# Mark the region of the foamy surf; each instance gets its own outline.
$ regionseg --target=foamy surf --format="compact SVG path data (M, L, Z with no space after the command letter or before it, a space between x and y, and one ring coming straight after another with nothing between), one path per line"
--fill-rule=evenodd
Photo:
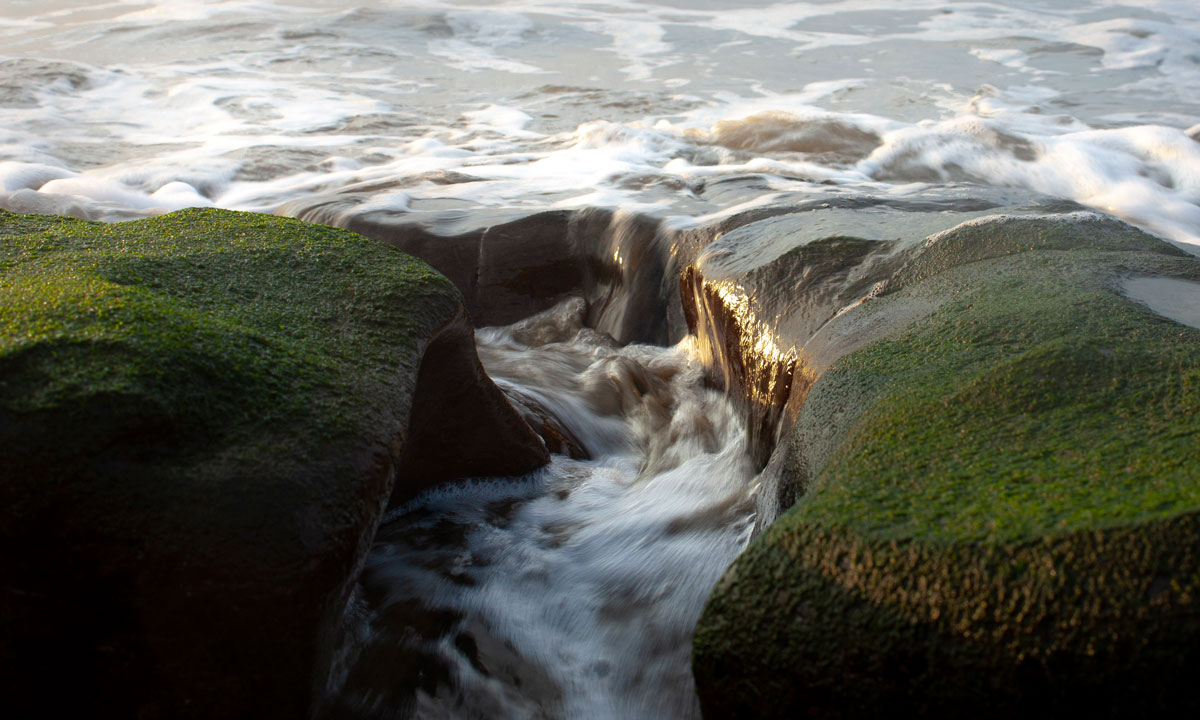
M217 3L118 2L96 7L81 2L0 3L5 100L0 101L0 207L119 220L193 205L292 213L310 198L369 184L371 208L410 213L479 208L621 207L664 216L706 216L754 199L704 191L712 179L754 177L771 193L812 196L830 192L912 193L922 187L966 184L1019 189L1070 200L1116 215L1184 246L1200 245L1199 150L1193 137L1200 94L1200 12L1190 3L909 3L900 11L883 2L791 3L734 2L717 8L634 2L501 2L484 8L451 2L373 2L348 10L328 0L274 3L228 0ZM408 181L441 172L438 182ZM351 213L368 200L347 199Z

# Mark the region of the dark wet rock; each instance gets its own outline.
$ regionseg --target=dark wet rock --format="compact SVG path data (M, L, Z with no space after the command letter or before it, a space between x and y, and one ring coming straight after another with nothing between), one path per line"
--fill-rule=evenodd
M407 443L398 465L397 482L388 506L395 506L413 498L422 490L447 481L467 477L522 474L549 461L548 449L486 374L476 353L473 330L466 312L460 312L449 322L434 333L424 351L418 372Z
M551 308L570 297L582 297L587 303L586 324L622 343L639 342L670 345L688 334L678 289L680 275L712 241L742 226L773 217L816 210L889 208L898 213L966 213L1013 203L1014 195L1028 201L1028 194L1015 191L947 188L931 199L855 196L817 200L803 199L750 209L684 228L653 216L601 208L542 211L485 208L444 210L380 209L368 206L375 190L428 182L458 184L477 180L468 176L443 174L391 179L376 185L351 185L338 192L285 204L278 212L305 220L346 228L393 245L430 263L453 282L465 296L475 327L509 324ZM719 204L732 205L757 199L762 192L739 180L722 179L709 184L730 185Z
M646 216L602 210L589 210L577 214L572 225L572 243L586 260L585 284L582 292L588 304L587 325L611 336L621 343L635 342L666 344L677 341L681 336L672 334L669 320L678 305L676 289L679 272L669 233L664 230L660 221Z
M766 112L743 119L716 123L706 138L709 142L733 149L751 151L756 154L788 152L805 154L812 160L828 163L851 163L866 157L881 143L880 135L845 121L831 118L805 119L784 112Z
M506 395L528 425L544 442L549 452L568 456L574 459L584 460L591 459L591 455L587 449L569 428L547 408L535 398L514 388L506 389Z
M465 218L458 212L417 221L410 213L399 211L357 211L357 206L364 198L350 193L286 206L282 211L305 220L343 227L387 243L419 257L447 276L464 295L475 327L508 324L549 308L570 295L577 294L583 283L586 261L569 240L570 213L563 211L535 213L475 213Z
M770 466L796 504L754 540L717 585L695 632L693 667L705 717L874 717L882 707L897 715L1009 717L1013 715L1194 713L1200 704L1188 680L1200 667L1200 618L1193 606L1200 587L1200 471L1200 332L1125 296L1126 277L1200 280L1200 261L1119 222L1088 213L1034 217L1029 212L975 219L916 243L901 241L894 257L904 263L868 302L851 303L799 346L818 372ZM794 321L781 317L778 327L811 327L806 309Z
M675 290L678 271L669 265L671 248L658 232L660 222L656 219L601 210L527 212L487 211L422 215L400 211L357 211L363 197L348 193L287 205L281 211L308 221L338 226L387 242L430 263L450 279L466 298L475 327L510 324L553 307L567 298L578 296L588 300L588 324L622 342L669 342L668 306L679 306Z
M482 233L476 269L475 302L473 313L479 326L509 324L551 307L577 291L583 283L583 257L567 240L571 216L564 211L539 213L486 228Z
M55 217L0 215L0 485L0 563L5 569L0 605L0 659L7 710L16 716L69 715L92 717L306 717L324 688L336 633L351 587L390 495L400 453L417 465L437 464L444 446L415 447L415 429L438 423L418 410L422 394L445 392L458 411L469 405L477 420L459 439L491 434L498 440L521 435L519 418L481 374L474 354L453 354L471 341L459 293L430 267L377 242L340 231L269 216L219 211L188 211L132 223L107 225ZM545 460L545 449L526 427L523 448L508 455L502 472L526 470ZM426 374L433 352L438 368Z

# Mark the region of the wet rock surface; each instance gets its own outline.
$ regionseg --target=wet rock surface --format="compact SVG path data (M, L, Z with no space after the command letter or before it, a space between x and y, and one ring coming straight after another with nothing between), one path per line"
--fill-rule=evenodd
M417 468L439 462L434 444L413 446L420 427L436 426L421 409L419 381L451 383L428 391L466 400L445 406L476 418L455 439L526 443L503 457L503 472L523 472L545 461L545 449L479 369L458 291L428 266L374 241L344 232L269 216L219 211L188 211L132 223L104 225L55 217L0 215L0 249L4 274L0 353L0 553L6 582L0 601L0 655L10 712L105 717L306 717L323 688L342 612L392 489L400 455ZM400 494L451 474L434 478L401 471ZM42 694L49 684L71 689L51 696ZM469 462L453 469L487 470ZM438 368L426 374L430 351Z
M689 331L696 336L699 349L721 385L745 402L753 456L760 467L766 465L779 435L788 432L812 382L837 355L817 351L822 329L851 305L882 293L913 252L914 238L921 238L992 210L987 202L964 203L961 199L921 202L869 202L862 198L855 202L831 203L749 214L746 223L728 228L695 252L695 260L683 271L680 287L683 309Z
M306 687L287 713L311 712L334 646L354 647L354 623L379 630L336 675L345 695L320 700L329 717L358 717L390 682L403 713L457 698L449 657L506 686L530 684L529 696L500 693L475 704L554 714L563 689L500 640L498 630L444 610L455 603L398 602L383 589L404 580L381 565L365 575L347 615L342 612L380 514L456 477L525 473L556 453L580 460L597 457L622 434L604 424L635 407L658 421L678 411L662 377L612 352L630 342L670 343L692 333L711 381L742 403L753 466L761 469L756 538L719 584L696 631L693 667L705 717L856 716L895 706L924 715L1010 713L1084 707L1103 712L1192 708L1179 691L1195 668L1194 548L1197 338L1189 308L1166 304L1162 288L1198 287L1198 261L1118 221L1070 205L956 194L919 199L868 198L766 206L690 224L604 210L484 213L419 224L403 213L347 212L335 202L309 204L308 218L347 225L424 256L460 289L467 305L439 275L374 272L401 257L379 243L279 219L195 212L124 226L6 215L14 300L43 308L51 328L64 307L86 335L120 313L107 292L174 328L170 347L160 337L52 339L7 355L0 429L7 439L4 556L11 567L5 658L30 658L10 686L54 666L65 677L86 677L84 701L161 716L238 712L253 705L240 682L272 690L268 716ZM447 549L445 582L475 587L449 536L428 540L405 519L391 526L387 552ZM557 353L561 369L581 372L576 391L593 419L540 391L541 358ZM493 386L475 353L472 327L504 323L542 312L507 329L486 361L526 379ZM111 368L134 357L136 372L57 380L63 351L90 353ZM745 511L740 500L670 526L684 534ZM297 255L237 252L255 234L283 240ZM181 314L148 298L186 299L216 286L219 293ZM90 253L79 277L59 277L49 260ZM673 441L672 429L638 436L652 458ZM298 331L276 335L294 317L330 336L325 346ZM191 227L210 220L222 226L215 249ZM23 546L35 529L55 541L31 554ZM163 385L162 377L204 379L198 387ZM691 428L701 453L715 451L701 428ZM486 523L503 528L509 511L500 506ZM426 517L434 534L464 532ZM56 427L83 428L66 444ZM384 636L426 627L429 637ZM135 518L127 507L168 508ZM263 265L288 269L261 282ZM35 495L47 476L61 489ZM354 618L385 609L384 622ZM672 449L664 467L686 459Z
M428 341L419 365L406 445L397 465L397 480L388 507L401 504L428 488L457 479L469 477L520 475L549 461L547 445L514 408L486 374L477 357L474 335L468 315L461 311Z
M1194 710L1197 700L1184 689L1197 664L1195 520L1200 504L1194 457L1200 441L1195 383L1200 334L1125 296L1125 277L1158 277L1191 282L1200 276L1200 261L1108 217L1051 208L981 217L889 250L899 262L868 301L851 303L802 341L784 331L818 325L810 304L770 315L771 342L799 347L816 376L768 468L777 486L763 489L787 511L755 539L718 584L696 629L693 664L705 718L802 716L875 717L881 707L929 716L1095 711L1104 714Z
M323 200L309 200L284 207L282 211L305 220L343 227L393 245L428 262L445 275L463 292L475 327L506 325L547 310L570 297L581 297L587 301L588 325L623 342L670 343L678 340L685 331L680 318L677 290L679 268L674 261L681 253L671 244L672 234L661 230L661 221L651 217L599 209L528 212L481 209L473 213L421 214L359 210L362 199L340 195Z

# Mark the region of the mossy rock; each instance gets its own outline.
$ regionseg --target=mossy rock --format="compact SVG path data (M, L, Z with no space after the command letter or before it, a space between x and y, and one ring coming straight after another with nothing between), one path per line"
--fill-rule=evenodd
M850 328L909 316L912 306L931 310L834 363L814 384L784 449L783 468L801 483L799 502L754 541L718 584L696 629L694 668L705 717L864 717L886 712L997 717L1020 713L1098 712L1104 715L1190 710L1200 707L1190 681L1200 663L1200 331L1164 318L1122 294L1125 277L1165 277L1200 282L1200 262L1136 231L1072 236L1025 219L973 224L965 241L910 264L901 289L863 304L842 316Z
M447 334L471 354L455 366L478 367L460 294L433 268L383 244L347 232L272 216L211 210L190 210L150 219L108 225L64 218L0 213L0 549L6 587L0 602L0 647L6 696L19 715L79 714L102 717L302 717L310 714L324 681L345 602L390 494L399 455L412 453L408 427L423 356ZM54 696L37 694L50 683L70 689ZM533 467L546 453L538 446L529 457Z

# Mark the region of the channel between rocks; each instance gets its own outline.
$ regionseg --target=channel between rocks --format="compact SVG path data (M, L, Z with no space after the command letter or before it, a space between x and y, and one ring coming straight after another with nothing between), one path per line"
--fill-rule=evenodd
M731 398L744 417L749 455L758 471L767 468L778 442L792 429L808 391L823 369L854 348L877 337L877 332L831 342L821 335L830 321L853 305L898 287L895 275L918 254L924 237L991 212L1010 198L982 199L955 197L915 202L866 197L757 208L701 222L594 208L412 220L406 213L352 212L335 203L290 208L300 219L339 226L388 243L429 263L461 290L475 328L508 325L547 311L571 299L582 302L581 324L619 343L671 346L691 336L710 386ZM561 424L511 390L509 399L550 448L568 448ZM776 490L773 470L764 477L771 487L759 500L760 529L792 501L803 480ZM1074 206L1044 205L1022 211L1035 214L1079 209Z
M537 213L470 228L463 218L417 226L378 216L322 216L421 256L456 282L472 311L482 363L556 459L540 474L524 476L508 489L476 484L438 491L388 513L352 606L359 620L330 688L330 717L357 717L379 704L427 717L452 708L463 717L699 717L774 716L741 690L815 661L745 654L746 621L766 612L758 562L782 562L772 576L796 582L779 600L792 609L842 596L810 577L841 587L840 548L820 525L794 527L829 467L841 467L874 419L870 409L909 387L905 372L922 361L903 350L910 338L995 324L996 310L977 312L968 298L985 286L1002 295L1028 278L1055 277L1037 267L1060 261L1072 269L1060 288L1050 279L1046 296L1070 305L1077 292L1102 292L1127 313L1124 274L1169 272L1186 286L1196 263L1175 248L1112 218L1049 199L954 197L916 199L870 198L762 208L698 222L595 209ZM775 689L791 712L867 710L850 689L832 701L816 690L837 679L801 672L793 684ZM877 683L881 703L899 692L921 707L956 707L965 700L934 687L911 691L903 673ZM838 658L850 678L895 654L868 635ZM775 635L836 632L837 622L796 623L803 609L771 614ZM626 476L596 497L596 477L632 446L641 448ZM1000 347L1005 358L1058 351L1019 337ZM1015 680L1003 690L1011 707L1023 707L1040 686ZM368 669L398 661L409 669L383 689ZM996 649L978 677L1010 673L1013 658ZM874 568L881 588L917 577L884 564ZM932 353L930 382L973 382L941 368ZM664 565L672 553L707 545L719 550ZM987 443L967 435L952 457L970 456ZM813 570L792 566L786 554L812 554ZM703 393L724 398L738 422L722 420L725 409ZM554 391L561 377L551 366L582 374ZM871 608L894 602L887 594L866 600ZM935 545L928 572L942 572ZM1001 546L990 558L1026 552ZM987 336L963 342L991 350ZM1016 318L1038 314L1015 305ZM974 559L948 572L969 572ZM958 647L948 640L928 652ZM915 467L905 478L926 477Z

